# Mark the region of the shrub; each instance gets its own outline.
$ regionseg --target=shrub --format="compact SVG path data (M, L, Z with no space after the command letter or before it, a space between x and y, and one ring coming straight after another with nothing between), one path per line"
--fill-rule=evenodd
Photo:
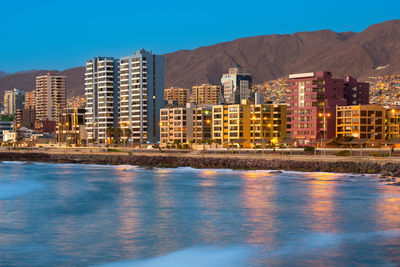
M374 153L370 153L369 156L376 157L388 157L389 155L389 153L385 152L372 152Z
M189 145L188 144L184 144L183 147L185 149L189 149Z
M315 147L311 146L308 146L304 147L304 152L311 153L313 153L315 151Z
M107 149L107 152L123 152L121 150L115 149Z
M337 156L350 156L350 151L348 150L342 150L337 152L334 154Z

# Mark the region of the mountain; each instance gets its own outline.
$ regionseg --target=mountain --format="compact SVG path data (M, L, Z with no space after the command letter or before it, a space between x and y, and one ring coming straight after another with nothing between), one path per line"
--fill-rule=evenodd
M8 75L10 74L2 71L0 71L0 77L3 77Z
M35 79L37 76L44 75L48 73L53 73L58 75L67 76L67 97L73 96L84 95L84 67L76 67L78 68L73 68L62 71L52 70L37 70L23 71L11 74L0 78L0 102L4 101L2 98L4 90L9 90L14 88L18 88L27 91L31 91L35 89Z
M362 32L358 33L351 32L339 33L328 30L295 33L290 35L272 35L249 37L205 47L201 47L194 50L183 50L165 55L166 67L166 86L190 86L196 83L208 82L220 84L220 76L232 66L240 65L252 74L256 83L261 83L268 80L284 77L291 73L315 71L320 70L331 70L336 78L348 74L365 80L370 75L382 75L396 73L400 73L400 20L393 20L370 26Z
M237 65L243 66L247 72L252 73L255 83L261 83L268 80L284 77L291 73L325 70L332 71L335 77L340 77L344 75L351 75L363 80L369 76L376 75L400 74L400 19L373 25L359 33L351 32L337 33L330 30L324 30L281 35L277 34L243 38L236 40L198 48L193 50L182 50L172 53L165 54L165 87L174 86L190 87L195 84L208 82L220 85L220 78L223 73L227 72L228 68ZM36 76L50 72L67 76L67 96L84 95L84 67L78 67L59 72L44 70L10 74L0 78L0 97L5 89L18 88L32 90Z

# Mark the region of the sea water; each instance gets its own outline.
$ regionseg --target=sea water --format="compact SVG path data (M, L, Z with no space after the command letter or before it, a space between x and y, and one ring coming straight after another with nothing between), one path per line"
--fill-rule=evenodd
M124 266L142 267L219 266L400 266L400 187L387 185L374 176L366 176L346 174L257 171L248 171L181 168L173 169L147 169L130 166L116 166L3 162L0 166L0 266Z

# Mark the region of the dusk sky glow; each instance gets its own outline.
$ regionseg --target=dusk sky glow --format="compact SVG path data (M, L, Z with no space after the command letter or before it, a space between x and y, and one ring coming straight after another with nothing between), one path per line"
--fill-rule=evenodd
M342 32L347 30L359 32L372 24L399 18L398 11L400 7L400 2L393 0L380 1L364 0L322 2L318 1L187 1L79 1L75 0L65 1L23 1L3 0L0 5L2 12L0 19L1 30L0 55L0 71L11 72L33 69L56 69L60 70L83 65L86 60L94 56L112 56L119 57L129 55L142 47L159 54L172 52L183 49L192 49L244 37L272 34L280 34L327 29Z

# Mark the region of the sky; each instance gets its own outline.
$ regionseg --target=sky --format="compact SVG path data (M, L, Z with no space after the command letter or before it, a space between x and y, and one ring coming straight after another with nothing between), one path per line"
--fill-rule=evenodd
M143 48L157 54L162 54L184 49L191 49L250 36L274 34L288 34L296 32L329 29L337 32L352 31L359 32L371 25L393 19L400 19L400 0L352 0L316 1L312 0L240 1L233 0L169 1L152 0L154 1L84 0L42 0L38 1L28 0L0 0L0 71L11 72L35 69L61 70L84 65L86 60L96 56L109 56L120 57L133 54L137 50Z

